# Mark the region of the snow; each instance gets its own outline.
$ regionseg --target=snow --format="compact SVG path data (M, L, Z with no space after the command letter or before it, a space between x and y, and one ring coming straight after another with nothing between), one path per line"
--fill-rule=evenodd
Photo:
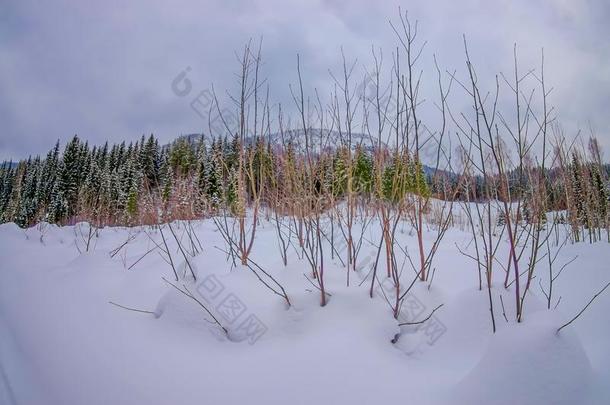
M483 402L487 404L503 404L506 398L511 398L512 403L538 403L569 404L580 403L587 392L587 385L592 376L591 366L583 347L575 334L568 332L556 336L553 327L561 321L554 322L542 313L536 313L523 323L510 328L505 328L491 338L482 357L476 365L460 383L456 389L456 397L463 403ZM501 373L493 371L497 366L503 369Z
M156 250L147 254L160 239L159 231L148 228L101 228L87 253L83 237L89 228L84 222L67 228L42 223L25 231L12 224L0 225L0 404L244 404L316 403L537 404L607 403L610 396L610 294L601 295L579 319L556 335L556 329L577 313L610 278L610 251L606 242L569 244L559 254L558 264L579 256L556 281L554 296L562 298L557 310L548 310L537 280L526 300L524 322L514 322L514 290L503 288L503 272L497 266L492 288L498 332L492 334L486 289L479 291L477 266L455 248L469 249L470 234L457 227L448 230L435 260L436 273L432 284L417 282L407 299L401 315L412 321L424 319L437 305L444 304L429 321L421 325L399 327L378 286L374 299L369 298L369 270L377 250L365 241L359 256L360 266L346 287L346 269L325 250L325 285L330 296L327 305L321 308L319 291L306 280L310 268L291 246L286 268L278 252L274 223L261 219L251 257L285 287L293 306L265 288L248 268L238 265L233 269L222 250L227 247L210 219L191 222L204 251L189 260L198 278L184 277L176 283L171 269ZM408 222L398 226L397 241L417 260L416 239ZM229 331L227 338L197 302L170 286L161 277L190 292L216 315ZM181 276L190 272L174 241L169 246ZM224 318L221 303L231 301L239 303L237 319ZM366 240L379 241L379 224L374 220L365 231ZM257 320L258 332L254 337L244 333L245 320ZM414 275L408 263L403 267L402 286L408 286ZM171 225L186 244L184 222ZM498 252L499 260L505 261L509 247L503 242ZM131 236L136 237L113 257L109 254ZM543 263L537 277L547 284L546 268ZM502 295L509 323L504 320L498 296ZM151 313L141 313L119 308L110 302ZM427 246L433 242L433 232L425 234Z

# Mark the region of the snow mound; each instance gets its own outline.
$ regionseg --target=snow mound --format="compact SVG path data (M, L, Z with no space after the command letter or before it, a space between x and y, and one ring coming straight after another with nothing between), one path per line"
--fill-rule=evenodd
M588 358L577 336L571 330L563 330L558 336L556 332L558 323L549 312L540 312L530 316L524 323L501 329L491 338L484 354L478 363L456 387L451 397L459 403L506 404L510 403L527 404L551 403L556 404L572 404L580 402L587 392L587 381L592 377L592 369Z
M154 316L165 322L170 324L172 328L179 328L186 332L190 330L196 332L197 336L213 336L218 340L224 340L224 333L214 322L212 318L196 301L174 288L168 285L168 289L160 298L154 312ZM187 290L192 294L201 302L205 305L206 304L196 292L196 288L192 282L185 282L179 281L175 285L185 292Z

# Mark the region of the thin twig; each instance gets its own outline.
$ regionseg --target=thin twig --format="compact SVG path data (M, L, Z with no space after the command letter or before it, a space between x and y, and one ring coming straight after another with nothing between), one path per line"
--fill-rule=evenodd
M424 319L420 321L414 322L409 322L401 323L397 326L416 325L421 324L425 322L430 319L435 312L445 304L440 304L440 305L433 309L431 313Z
M559 328L557 329L556 334L558 334L560 330L569 325L574 321L589 307L592 302L610 286L610 282L609 282L597 293L593 296L586 306L575 316L568 322L563 325Z
M109 304L111 304L120 308L131 311L150 314L156 315L155 312L151 311L137 309L124 306L111 301L109 301Z

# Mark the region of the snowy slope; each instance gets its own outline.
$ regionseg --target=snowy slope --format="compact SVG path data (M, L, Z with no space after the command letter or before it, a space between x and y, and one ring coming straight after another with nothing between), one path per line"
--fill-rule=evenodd
M164 282L162 276L172 281L173 271L153 248L160 240L159 231L146 228L103 228L92 242L90 252L83 251L88 224L60 228L44 224L24 231L13 224L0 225L0 404L201 404L452 403L541 404L606 403L610 395L610 294L602 295L575 323L556 335L554 330L582 308L602 284L610 280L610 250L607 243L566 245L558 260L565 262L578 255L557 281L555 297L563 297L557 310L548 311L538 285L527 299L524 323L514 323L513 291L502 288L503 275L498 272L493 292L497 302L502 294L509 323L504 320L500 305L496 302L497 333L492 335L486 290L479 291L476 266L455 248L469 249L470 235L455 227L449 230L440 248L435 264L437 269L432 286L417 282L401 315L411 321L424 319L438 304L444 304L426 324L399 327L378 286L374 300L367 297L370 279L366 277L377 249L365 243L359 257L363 264L346 287L346 272L339 259L327 257L326 286L331 295L327 307L319 307L319 292L304 278L309 266L292 248L285 268L278 252L274 224L262 219L251 256L286 288L292 307L261 285L251 271L241 266L232 269L223 250L226 246L211 219L191 223L204 250L191 260L198 281L186 277L178 283L207 305L229 330L228 340L199 305ZM403 223L397 233L398 242L415 255L416 240L409 224ZM190 272L175 243L170 247L181 274ZM377 241L379 225L373 222L365 232L366 240ZM255 334L243 334L245 321L256 320ZM403 284L408 284L414 275L408 264L403 271ZM185 223L174 223L175 232L184 237ZM110 302L151 313L141 313L119 308ZM109 254L131 237L130 241L113 257ZM503 245L498 254L504 261L507 246ZM397 343L390 342L400 333Z

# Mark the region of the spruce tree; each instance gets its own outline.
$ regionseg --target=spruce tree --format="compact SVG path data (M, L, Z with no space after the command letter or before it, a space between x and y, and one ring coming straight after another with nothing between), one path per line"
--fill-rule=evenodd
M572 199L574 204L576 217L579 224L588 224L588 218L585 206L586 197L584 190L582 166L579 157L573 152L572 157L571 171L572 195Z
M598 166L593 166L593 174L592 178L597 218L597 227L605 227L607 224L609 203L608 198L608 192L605 185L600 171Z
M223 191L222 190L222 178L223 168L222 143L220 139L213 141L207 166L205 168L205 181L206 187L205 192L209 200L214 207L218 207L222 200Z
M355 162L353 168L353 177L354 191L361 194L368 194L372 191L373 177L373 164L372 160L364 150L359 145L355 154Z
M161 193L161 198L164 204L168 203L171 197L173 184L173 175L172 166L170 162L169 157L167 153L163 153L161 157L160 180Z
M20 207L21 201L21 196L23 192L24 185L27 172L27 161L20 161L15 169L12 186L5 213L6 221L19 222Z
M4 162L0 170L0 222L7 222L11 219L8 218L8 207L13 187L15 172L12 166L12 162Z
M348 171L347 167L348 149L345 147L340 147L335 153L333 164L333 194L335 198L341 197L347 192Z
M38 193L39 193L39 200L41 205L44 210L47 210L51 203L52 193L58 176L59 162L59 154L60 144L58 140L53 149L49 151L43 164L43 165Z
M196 158L191 146L187 140L183 138L176 140L171 147L169 157L170 163L174 172L177 175L182 178L189 176L196 163Z
M25 164L23 179L23 183L20 196L19 209L15 221L19 226L25 227L34 221L35 216L38 211L37 190L36 191L40 169L40 158L36 157L35 159L28 158L28 160Z
M431 194L430 190L422 164L418 157L414 157L409 160L410 180L409 187L410 191L423 197L428 198Z
M406 153L397 152L395 152L389 165L385 167L382 176L382 198L392 203L396 204L403 200L410 187L410 177L408 167L408 159Z
M57 223L61 221L68 216L68 202L66 198L62 187L61 180L61 176L64 170L64 165L63 160L58 163L58 179L53 185L51 193L51 198L49 212L48 214L49 222L53 223Z
M55 221L61 221L72 216L76 213L78 202L79 187L83 169L83 164L82 160L83 154L79 138L75 135L73 139L67 144L63 155L62 164L59 171L58 182L58 186L55 195L56 199L55 216Z
M159 156L158 145L153 135L151 134L140 150L140 166L142 169L144 179L150 189L153 189L157 187L159 182Z
M206 173L208 161L207 153L203 137L203 135L198 146L197 155L197 187L199 196L204 196L206 192L207 183L206 182Z

